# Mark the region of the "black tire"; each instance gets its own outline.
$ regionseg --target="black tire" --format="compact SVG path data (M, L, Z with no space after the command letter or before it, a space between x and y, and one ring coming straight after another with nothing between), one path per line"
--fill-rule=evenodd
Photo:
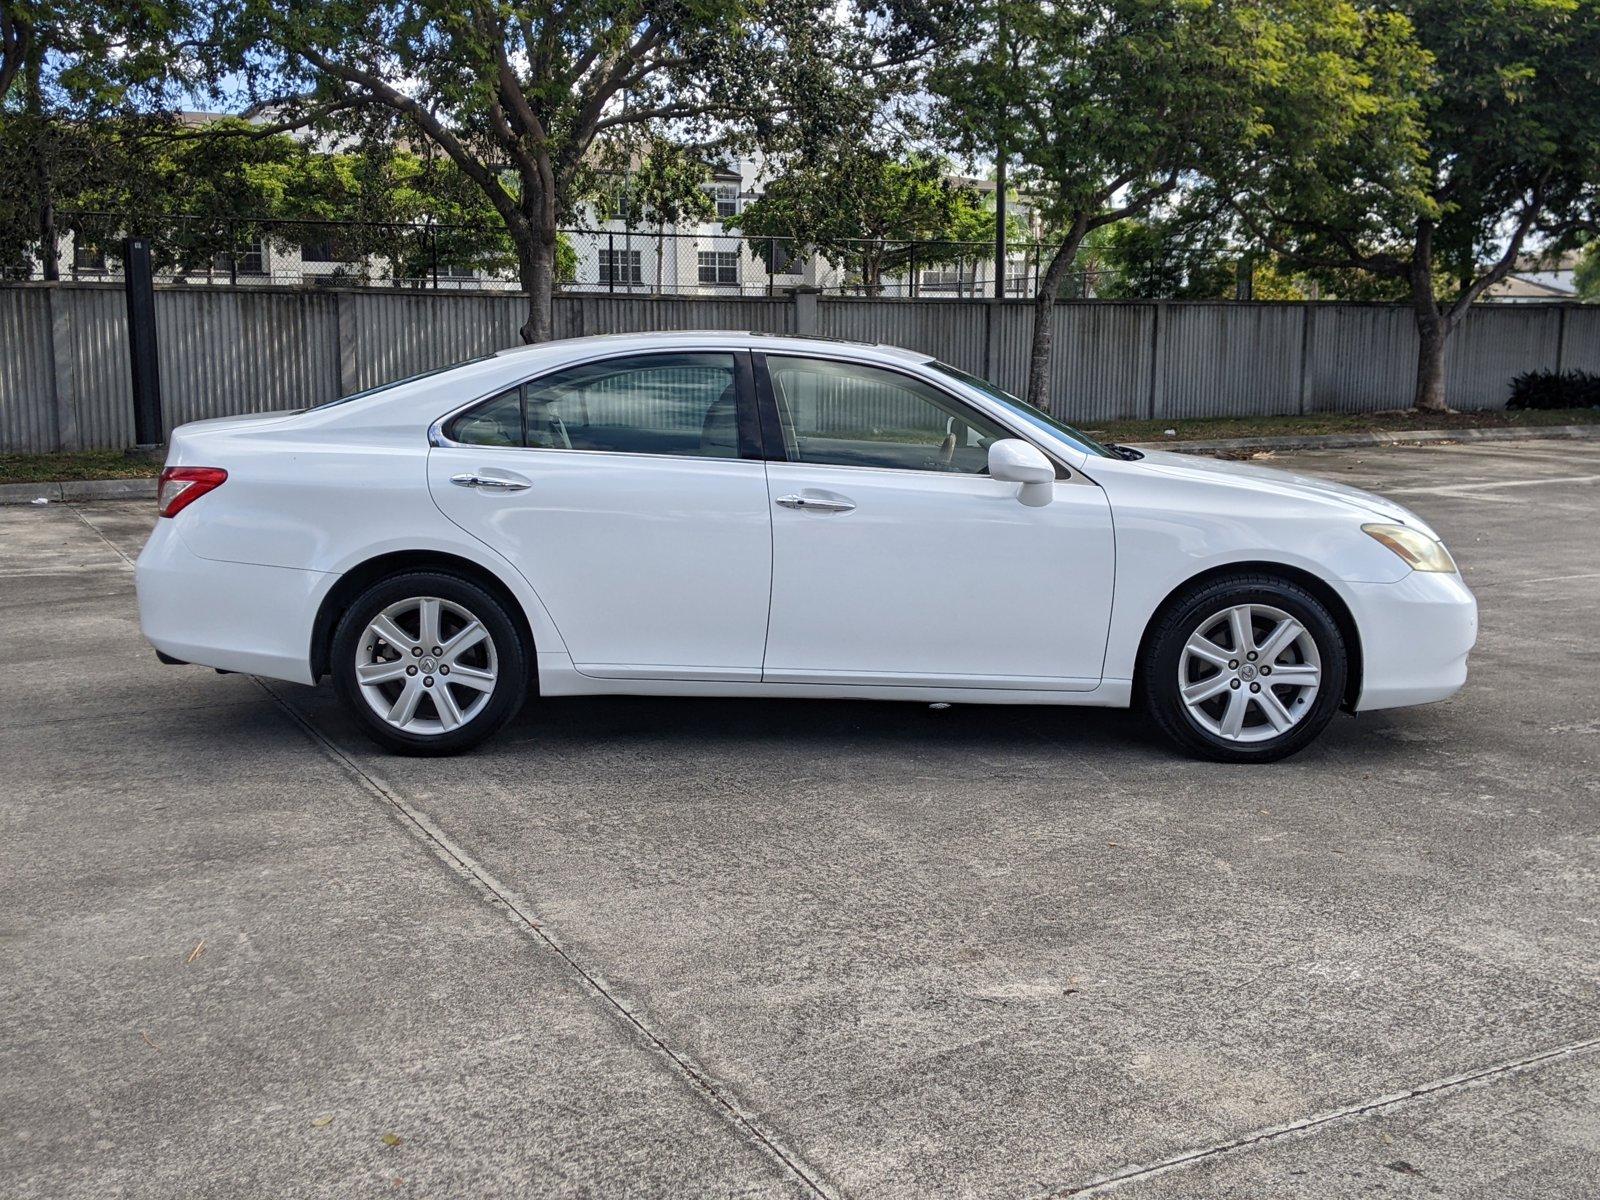
M331 672L340 700L369 737L387 749L402 754L423 756L456 754L476 746L504 726L525 704L530 676L531 648L503 603L476 583L445 572L415 571L383 579L363 591L343 613L335 629L331 650ZM438 732L413 732L389 723L374 709L357 677L357 661L369 624L390 607L413 598L437 598L475 617L487 632L492 651L483 647L473 653L494 664L494 683L486 701L458 726ZM440 725L444 721L433 686L444 685L448 671L419 677L415 669L409 673L430 683L416 707L425 717L429 708ZM482 694L457 683L451 686L450 698L466 697L467 708L457 704L464 716ZM434 661L425 648L419 663ZM461 620L458 613L446 613L446 619ZM384 688L403 688L404 680ZM380 647L382 653L400 653ZM402 655L396 661L409 663Z
M1159 615L1146 640L1139 665L1139 681L1145 709L1164 734L1188 753L1220 762L1250 763L1278 761L1298 752L1320 735L1342 702L1348 670L1348 652L1338 625L1322 602L1299 584L1260 573L1241 573L1202 583L1176 597ZM1242 741L1226 737L1200 723L1214 711L1226 711L1234 693L1252 686L1238 677L1241 670L1218 664L1215 675L1199 675L1196 683L1227 676L1230 688L1205 703L1198 718L1183 701L1180 671L1209 670L1200 660L1183 663L1184 648L1195 633L1219 628L1214 625L1229 609L1248 604L1275 609L1294 618L1313 639L1321 673L1316 692L1295 711L1296 697L1304 697L1309 689L1269 684L1258 674L1253 691L1266 685L1299 718L1283 732L1273 736L1262 703L1245 693L1247 719L1257 718L1241 732L1261 740ZM1279 665L1280 675L1308 661L1298 646L1287 653L1294 661ZM1259 669L1241 657L1237 660L1246 675Z

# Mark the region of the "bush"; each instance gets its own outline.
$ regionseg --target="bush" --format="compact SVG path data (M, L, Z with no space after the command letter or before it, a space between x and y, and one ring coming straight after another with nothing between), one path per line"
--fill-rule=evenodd
M1511 385L1511 396L1506 405L1507 410L1600 407L1600 374L1579 370L1559 372L1543 370L1525 373L1514 378Z

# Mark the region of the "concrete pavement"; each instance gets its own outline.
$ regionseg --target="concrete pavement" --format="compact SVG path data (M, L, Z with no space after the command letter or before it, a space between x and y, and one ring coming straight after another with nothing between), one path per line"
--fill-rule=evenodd
M1572 1196L1600 1193L1600 687L1600 445L1530 442L1309 453L1263 460L1395 494L1442 530L1484 606L1469 688L1445 705L1337 720L1317 746L1288 763L1254 770L1185 761L1120 712L804 702L573 700L534 705L477 755L443 762L382 757L320 690L158 665L137 634L128 564L152 521L147 502L0 510L0 598L25 686L0 695L3 1041L0 1051L0 1195L465 1195L1157 1197Z

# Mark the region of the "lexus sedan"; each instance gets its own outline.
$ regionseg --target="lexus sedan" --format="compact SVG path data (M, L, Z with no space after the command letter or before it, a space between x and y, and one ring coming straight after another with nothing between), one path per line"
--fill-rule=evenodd
M407 754L460 752L494 733L534 694L868 698L947 703L1137 706L1182 749L1232 763L1281 759L1311 742L1341 706L1356 712L1439 701L1463 686L1477 606L1438 535L1413 513L1381 497L1318 479L1245 465L1101 444L984 381L921 354L883 346L719 332L596 337L518 348L300 411L196 422L175 430L159 493L159 521L137 564L141 628L162 659L310 684L328 676L357 722L384 747Z

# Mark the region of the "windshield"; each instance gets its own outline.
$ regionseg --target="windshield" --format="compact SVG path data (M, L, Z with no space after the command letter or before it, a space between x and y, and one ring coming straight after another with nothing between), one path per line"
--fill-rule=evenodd
M370 388L333 399L320 402L311 407L320 409L361 399L461 367L488 360L491 356L480 356L428 370L408 377L384 383Z
M942 362L932 361L928 366L977 390L1001 405L1011 414L1033 426L1063 440L1088 455L1102 457L1116 457L1113 452L1072 426L1056 420L1043 411L1010 394L986 381Z

